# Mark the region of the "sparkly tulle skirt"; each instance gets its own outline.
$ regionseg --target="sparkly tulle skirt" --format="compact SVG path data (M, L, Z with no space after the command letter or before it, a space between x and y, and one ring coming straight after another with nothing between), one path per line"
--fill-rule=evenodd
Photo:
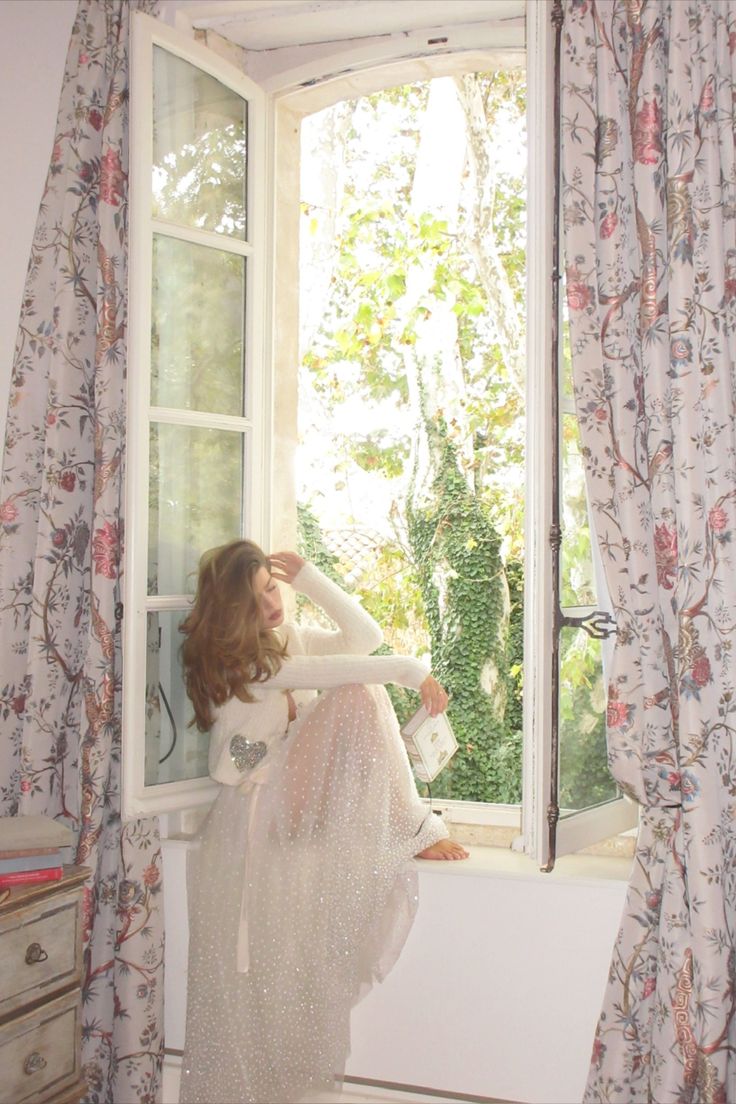
M296 1104L304 1095L334 1088L350 1051L350 1009L393 965L409 932L417 902L416 869L411 856L448 834L443 824L419 799L390 701L383 687L350 686L323 693L291 728L281 747L268 752L273 762L259 784L241 789L224 787L207 818L191 858L188 879L190 930L187 1026L180 1101L190 1104Z

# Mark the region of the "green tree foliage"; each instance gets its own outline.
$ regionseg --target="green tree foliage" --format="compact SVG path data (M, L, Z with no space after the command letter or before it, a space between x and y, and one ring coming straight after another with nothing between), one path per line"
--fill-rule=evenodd
M438 456L431 488L422 506L408 505L408 529L419 577L430 632L433 669L452 697L449 712L459 743L459 753L435 783L434 792L439 796L511 803L520 801L520 734L508 732L506 713L512 688L509 676L509 591L500 548L500 538L459 467L457 453L442 419L425 419L425 430Z
M509 509L508 484L517 494L523 482L523 412L520 393L501 358L485 294L462 236L437 214L412 210L413 168L427 96L427 85L400 88L354 103L355 123L349 131L345 150L347 183L337 227L336 254L329 298L322 325L302 361L324 408L333 410L358 398L367 406L408 403L412 389L408 372L423 373L421 355L409 369L421 327L440 301L450 306L457 324L457 353L461 361L465 393L461 410L447 419L435 408L415 425L418 411L404 420L399 433L391 422L371 432L344 432L336 474L337 486L349 477L350 467L398 482L394 513L396 540L385 542L356 588L367 607L387 629L392 646L408 651L400 630L415 622L413 652L431 651L433 668L452 695L451 716L459 736L460 752L437 784L440 795L508 803L520 800L521 760L520 687L523 667L520 656L510 654L510 641L521 639L520 564L517 560L516 601L510 606L501 542L520 549L522 510ZM399 148L390 145L369 173L370 188L358 184L362 157L360 115L372 114L377 126L389 106L395 117ZM506 220L503 246L516 255L507 267L520 304L523 291L523 243L519 235L525 207L518 180L497 203ZM431 441L432 469L428 486L418 486L412 456L418 433ZM428 292L417 300L407 295L407 283L418 268L431 273ZM397 706L401 720L415 706L416 699L401 693ZM491 78L480 78L490 104ZM520 624L512 629L509 619L511 609ZM518 75L512 87L523 87Z
M616 787L612 777L606 768L605 699L599 642L592 640L583 630L564 629L561 638L560 682L564 689L560 696L559 726L560 738L560 773L559 804L562 809L578 809L612 799L616 794Z
M339 585L344 585L344 580L338 569L339 558L327 548L319 523L312 509L304 504L297 504L297 513L298 541L300 554L312 563L330 579Z
M462 418L450 429L472 440L473 479L510 554L523 556L524 381L504 358L497 336L497 312L486 296L466 239L476 232L470 224L469 197L461 196L457 230L430 212L414 211L411 204L414 167L429 85L401 86L352 103L353 120L344 149L346 184L336 228L334 269L322 325L302 357L312 385L327 409L359 398L367 404L401 405L410 401L405 355L417 342L417 326L443 302L449 303L457 321L464 390ZM512 169L496 169L486 206L511 297L523 322L525 266L525 179ZM414 424L410 414L400 437L387 428L361 435L345 434L345 450L360 468L393 476L405 472ZM502 71L465 78L478 84L487 113L488 133L495 134L506 119L518 130L524 126L525 88L523 71ZM434 272L429 293L418 303L406 302L407 277L414 268L430 263ZM375 151L366 149L365 134L386 125L390 113L394 137L384 144L377 159L365 164ZM304 217L317 219L320 213L309 209ZM494 165L505 164L499 150Z
M414 179L429 85L402 86L353 102L342 153L344 186L335 216L334 259L321 324L303 354L303 385L316 400L316 413L307 433L331 425L332 487L322 479L307 529L321 524L320 496L350 495L345 524L365 525L358 490L366 473L386 488L393 532L376 546L366 571L349 574L355 591L384 628L394 650L431 653L433 670L451 692L450 715L459 738L460 753L432 787L441 796L500 802L520 801L522 727L525 390L523 372L526 198L524 178L501 147L511 132L523 130L525 102L524 73L507 71L463 77L456 85L467 116L469 164L484 168L485 178L460 192L455 221L415 206ZM562 803L588 804L611 786L602 757L600 658L594 649L565 642L562 669ZM583 486L577 482L569 503L566 585L589 574ZM429 364L425 325L442 311L454 318L453 350ZM416 697L394 693L400 721L415 707ZM322 214L305 202L304 217L315 228ZM358 409L365 414L359 427L338 412ZM483 268L483 249L493 251L492 279ZM418 475L417 454L423 447L430 460ZM339 556L329 566L344 577L346 569ZM417 270L430 276L417 296ZM386 135L383 143L370 145L365 136ZM457 393L448 393L448 378L457 379Z

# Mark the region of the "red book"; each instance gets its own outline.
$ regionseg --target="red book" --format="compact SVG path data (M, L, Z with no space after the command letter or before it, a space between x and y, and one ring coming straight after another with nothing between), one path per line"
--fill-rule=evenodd
M59 866L54 868L13 872L0 875L0 889L60 880L63 875L63 868Z

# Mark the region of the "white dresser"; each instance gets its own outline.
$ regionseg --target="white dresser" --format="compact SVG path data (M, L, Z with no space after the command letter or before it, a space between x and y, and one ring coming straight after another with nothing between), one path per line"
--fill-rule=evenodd
M12 889L11 896L0 905L0 1072L0 1098L8 1104L75 1104L87 1093L81 1072L82 887L89 871L82 867L65 866L63 878L57 882Z

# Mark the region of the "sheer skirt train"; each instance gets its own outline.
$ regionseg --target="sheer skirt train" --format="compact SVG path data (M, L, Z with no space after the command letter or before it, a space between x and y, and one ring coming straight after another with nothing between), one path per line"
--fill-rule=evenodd
M190 924L187 1031L181 1102L297 1102L304 1094L332 1087L349 1054L350 1008L394 964L411 927L417 900L413 855L448 834L442 822L419 799L386 689L354 685L323 693L290 729L283 747L269 752L274 764L262 785L222 790L202 830L199 849L193 854L189 878ZM236 959L243 907L247 916L248 973L237 972Z

